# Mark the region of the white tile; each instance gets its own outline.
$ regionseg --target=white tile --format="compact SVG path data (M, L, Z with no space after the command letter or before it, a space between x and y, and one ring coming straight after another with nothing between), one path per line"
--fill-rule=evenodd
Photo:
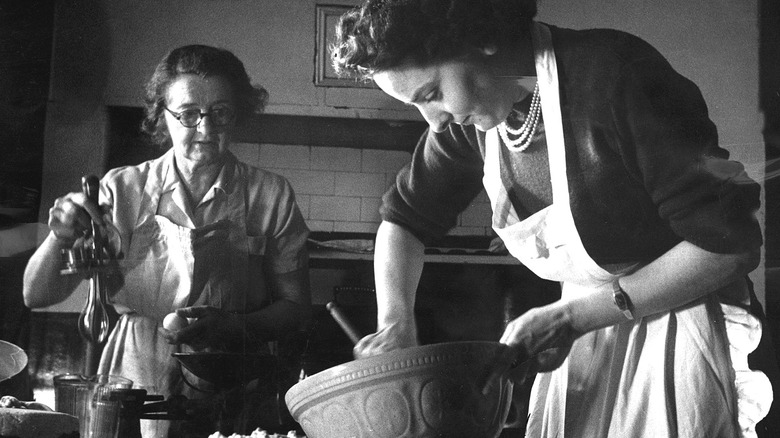
M381 217L379 213L379 208L381 204L381 198L362 198L361 203L361 213L360 220L363 222L381 222Z
M335 177L333 172L312 171L308 170L282 169L276 169L276 171L286 177L290 182L297 195L298 194L325 195L334 195Z
M252 166L259 167L259 160L260 146L255 143L232 143L229 148L229 149L239 160Z
M309 169L310 161L310 146L285 145L261 144L258 159L260 167L286 168L292 169Z
M356 171L360 169L361 154L359 149L326 147L311 147L311 155L310 168L314 170L349 171Z
M309 195L300 195L296 192L296 203L297 203L302 215L306 219L308 219L309 215L310 202L311 196Z
M385 176L381 173L367 173L345 172L337 172L335 175L335 195L346 196L381 196L385 190Z
M395 173L411 161L411 154L407 152L365 149L362 152L362 163L361 172L378 172Z
M380 222L349 222L339 221L334 223L334 232L342 232L365 233L376 233Z
M360 222L360 198L356 197L346 197L312 196L311 201L309 217L314 220L352 221Z
M310 230L310 231L325 232L334 232L334 222L332 221L308 220L307 219L306 223Z

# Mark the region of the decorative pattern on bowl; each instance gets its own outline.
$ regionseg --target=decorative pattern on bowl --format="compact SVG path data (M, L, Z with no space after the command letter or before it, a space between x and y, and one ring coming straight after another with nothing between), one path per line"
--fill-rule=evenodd
M490 437L498 436L508 415L512 392L512 383L506 378L500 378L484 396L477 386L488 370L487 365L491 364L505 346L494 342L453 342L409 348L346 363L318 373L295 385L287 392L286 400L289 410L309 438L361 438Z

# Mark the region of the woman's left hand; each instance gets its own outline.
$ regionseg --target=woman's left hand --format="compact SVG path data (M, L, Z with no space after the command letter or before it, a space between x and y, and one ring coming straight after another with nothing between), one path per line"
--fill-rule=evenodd
M560 301L549 305L531 309L508 324L499 342L519 350L529 357L530 364L529 368L531 372L545 372L554 370L561 365L570 351L573 343L581 335L571 326L570 308Z
M187 344L197 351L208 349L215 351L230 351L242 344L243 334L243 326L240 315L235 314L210 306L194 306L177 309L176 314L191 321L187 326L179 330L167 330L163 328L158 329L160 333L170 344Z

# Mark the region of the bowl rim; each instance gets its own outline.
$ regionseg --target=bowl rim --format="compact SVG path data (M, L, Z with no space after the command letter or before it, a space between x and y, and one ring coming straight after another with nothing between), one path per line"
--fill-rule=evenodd
M396 377L423 368L431 368L443 364L455 362L460 366L469 365L463 361L463 357L483 356L487 354L499 355L509 346L493 341L456 341L424 345L395 350L366 358L358 359L329 368L306 378L292 386L285 395L285 400L291 413L295 413L300 406L310 403L318 398L326 396L338 387L357 384L372 379L379 375L392 375ZM383 381L387 379L375 379Z

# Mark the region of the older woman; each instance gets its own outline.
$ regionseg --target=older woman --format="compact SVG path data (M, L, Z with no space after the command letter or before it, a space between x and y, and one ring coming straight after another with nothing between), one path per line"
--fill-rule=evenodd
M748 310L753 291L746 275L757 266L762 237L754 214L759 205L759 188L717 143L717 135L697 86L678 74L656 50L635 36L612 30L570 30L535 22L535 0L370 0L340 19L333 63L339 71L372 79L386 94L418 108L431 127L385 197L376 245L375 274L379 307L378 330L355 345L356 355L363 356L417 344L413 309L425 242L443 236L484 185L493 205L492 226L512 254L541 277L563 283L561 300L529 311L509 323L501 340L521 357L530 356L538 373L533 389L527 431L531 437L716 437L750 436L771 404L771 389L764 374L747 369L746 354L755 348L762 325Z
M30 261L25 273L24 295L27 306L40 307L60 302L72 293L77 281L59 275L61 249L70 248L95 220L99 225L112 224L121 239L120 287L109 291L110 301L121 316L104 349L99 372L123 375L151 394L171 395L185 392L178 369L170 354L188 348L220 350L261 351L281 333L297 328L309 312L310 295L305 244L308 232L289 183L281 176L240 163L229 150L233 128L262 108L267 96L265 89L253 87L241 61L228 51L195 44L173 50L162 59L147 85L145 130L162 145L171 147L162 157L137 165L110 170L101 180L100 207L90 202L83 193L70 193L56 200L50 211L49 224L51 232ZM179 331L159 330L164 317L173 311L194 321ZM146 437L165 436L165 423L144 421Z

